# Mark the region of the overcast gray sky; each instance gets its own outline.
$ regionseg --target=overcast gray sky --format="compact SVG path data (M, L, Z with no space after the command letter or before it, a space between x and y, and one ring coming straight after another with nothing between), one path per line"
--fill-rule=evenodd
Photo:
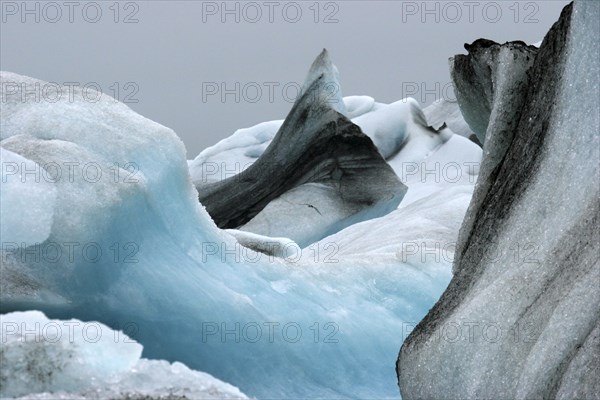
M235 130L268 120L284 118L310 65L323 47L328 49L341 74L343 95L369 95L382 102L390 102L410 96L427 105L438 97L453 97L448 70L448 58L464 51L463 44L482 37L498 41L522 40L531 43L539 41L558 18L567 1L558 0L546 1L267 1L248 2L196 1L88 1L26 2L1 0L0 69L59 83L71 82L98 88L126 103L137 112L175 130L186 144L189 158L193 158L203 149L232 134Z

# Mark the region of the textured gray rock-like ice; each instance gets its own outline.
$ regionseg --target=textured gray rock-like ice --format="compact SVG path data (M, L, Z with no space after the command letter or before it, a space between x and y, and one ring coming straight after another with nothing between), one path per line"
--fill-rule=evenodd
M385 215L396 208L406 192L406 188L382 157L370 138L340 112L345 112L345 107L340 93L333 100L329 94L330 86L339 91L335 70L326 51L323 51L311 66L302 96L298 99L277 133L260 158L248 168L233 177L217 182L197 186L200 200L218 226L224 228L236 228L265 236L286 237L293 240L301 247L305 247L356 222ZM285 223L291 218L295 224Z
M488 127L485 131L484 158L481 174L461 232L454 263L455 274L446 292L403 344L397 364L400 391L404 399L508 398L515 399L595 399L600 397L600 330L600 236L598 231L600 211L599 197L600 119L599 81L600 63L598 58L600 3L578 1L566 8L541 45L524 81L513 71L527 68L525 63L517 68L514 63L530 51L522 48L502 66L490 68L504 71L493 80L509 82L507 88L521 80L522 86L511 95L522 110L515 110L508 92L503 96L491 98ZM484 43L482 47L475 46L475 54L463 56L465 63L454 65L453 76L466 81L463 97L477 97L490 83L488 77L473 74L467 83L465 70L471 62L479 64L481 50L496 48L502 53L502 46ZM460 106L467 121L480 121L482 126L473 129L481 135L487 111L463 101Z
M481 39L466 47L469 52L468 56L458 55L451 59L451 73L455 83L458 102L464 111L465 117L473 126L481 143L485 142L484 151L485 156L480 165L478 185L478 190L472 201L471 209L478 209L494 180L493 176L497 171L497 167L503 158L514 137L516 123L520 119L526 99L531 70L538 49L521 42L509 42L502 45L488 40ZM470 213L466 216L463 231L467 232L478 216L474 213Z
M522 42L510 42L500 45L492 41L481 39L470 45L464 45L470 55L458 55L451 59L451 75L454 83L457 100L465 120L476 135L480 143L484 143L487 129L499 129L495 127L489 127L490 123L508 125L507 129L508 133L515 128L510 126L518 117L529 78L528 71L532 64L538 49L534 46L529 46Z

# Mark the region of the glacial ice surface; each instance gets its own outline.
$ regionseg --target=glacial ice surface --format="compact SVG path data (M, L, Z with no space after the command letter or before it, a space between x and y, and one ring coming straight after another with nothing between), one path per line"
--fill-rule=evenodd
M253 239L263 243L269 239L219 230L198 201L189 173L183 145L173 131L143 117L104 94L92 105L77 92L74 100L48 104L22 101L19 95L2 94L7 100L1 109L0 132L2 148L41 166L52 163L82 166L93 162L93 169L75 169L73 177L52 183L57 195L52 209L36 211L36 221L52 220L49 235L40 235L41 247L57 244L63 254L58 260L34 259L23 248L3 253L3 261L26 273L27 281L38 285L35 291L20 290L18 278L8 292L2 290L1 312L40 309L50 318L100 322L116 330L128 324L137 328L130 336L142 345L144 358L177 361L239 387L247 395L260 397L397 398L397 386L392 367L405 330L419 321L443 291L451 276L452 246L471 194L472 184L443 185L385 217L360 223L282 259L238 244ZM401 159L413 162L437 155L443 160L454 159L452 143L459 145L462 138L449 132L439 134L427 130L405 138L418 155ZM375 113L368 98L353 99L345 112ZM33 86L41 81L4 72L0 80ZM230 149L236 153L221 152L225 158L247 157L234 142ZM272 127L259 128L265 134L242 139L264 143ZM476 158L478 147L464 138L464 145ZM42 292L61 301L49 302L36 294ZM19 220L6 228L18 233ZM82 252L89 245L101 253ZM2 183L2 192L13 186ZM7 209L1 208L3 224ZM103 368L115 368L110 361Z
M51 320L38 310L1 314L1 336L0 355L3 368L0 372L1 398L53 399L134 399L138 398L203 399L247 399L238 389L205 373L191 370L181 363L142 359L142 346L127 336L124 332L113 330L101 323L75 320ZM136 329L133 325L125 325L125 330Z
M20 247L22 243L40 243L47 239L50 234L53 220L53 215L56 199L56 190L51 181L55 178L38 164L6 149L0 147L0 157L2 165L2 184L0 192L0 202L2 209L2 216L1 233L2 241L6 246L10 243ZM42 179L42 172L46 174ZM22 207L27 203L27 208Z

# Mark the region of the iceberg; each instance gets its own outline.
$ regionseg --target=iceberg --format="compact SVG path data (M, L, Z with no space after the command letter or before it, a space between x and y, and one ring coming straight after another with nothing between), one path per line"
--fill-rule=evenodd
M244 231L267 237L287 238L304 248L355 223L383 216L399 206L403 207L437 191L443 186L459 184L474 185L479 169L481 149L456 135L447 125L446 121L462 133L471 132L456 105L436 105L429 115L436 127L432 127L418 103L409 97L390 104L382 104L367 96L336 97L335 103L345 103L338 112L325 100L331 97L322 91L328 84L339 88L338 72L325 50L313 63L305 84L304 97L298 100L284 122L272 121L241 130L201 153L190 165L190 173L200 194L199 198L220 227ZM352 136L361 139L349 144L349 128L326 131L321 128L332 124L331 117L346 121L339 112L353 118L348 126L357 131ZM321 119L314 116L304 120L306 111L315 114L318 106L338 113ZM374 142L376 152L360 130ZM402 186L410 181L408 195ZM337 127L347 126L336 122ZM400 178L400 184L393 172Z
M298 99L270 144L253 164L238 174L225 180L197 186L200 200L219 227L247 231L261 235L289 238L303 248L356 222L385 215L397 207L406 192L406 188L383 158L369 137L362 133L361 129L342 114L345 110L341 96L331 104L326 89L331 83L338 87L335 70L325 50L313 63L308 75L303 95ZM291 218L295 224L285 223Z
M157 398L248 399L238 389L207 374L191 370L181 363L141 359L142 346L130 338L123 331L116 331L99 322L85 322L73 319L67 320L51 320L39 311L6 313L0 316L2 341L1 354L3 366L0 375L2 398L55 399ZM128 325L125 330L135 330L135 325Z
M463 79L467 76L457 65L480 64L481 52L507 52L507 57L497 59L491 68L498 76L473 76L463 98L472 98L482 87L503 86L509 90L488 98L491 112L470 101L458 101L466 120L477 121L476 133L485 135L481 173L458 240L454 261L454 276L441 298L404 342L396 364L401 394L404 399L508 398L519 399L546 398L570 399L579 398L591 399L600 397L600 381L597 372L600 367L600 290L600 236L598 231L600 186L598 182L600 151L599 83L600 63L598 58L600 3L577 1L565 8L537 51L522 45L501 45L479 41L468 49L469 55L460 57L463 61L455 63L453 76Z
M40 176L56 172L50 167L59 165L62 177L48 182L57 197L43 208L34 208L41 229L16 246L2 247L2 265L10 268L12 278L7 286L4 271L0 305L3 321L21 311L40 310L51 320L100 323L116 332L131 326L125 333L142 346L142 362L124 353L122 362L136 362L143 376L138 379L126 372L123 387L147 386L150 392L185 368L202 371L239 388L246 395L261 398L366 398L396 398L397 388L392 366L402 340L397 334L420 321L451 279L451 264L459 226L473 189L473 184L440 185L438 192L424 193L421 199L381 217L358 223L303 248L283 252L295 243L283 237L274 239L253 233L219 229L200 202L186 163L184 146L173 131L145 118L102 93L75 91L73 100L64 99L51 104L25 99L11 85L28 90L46 82L2 71L1 76L4 103L0 113L0 147L11 161L24 159L28 169L38 164ZM93 396L86 386L35 386L43 396ZM452 132L444 131L442 140L433 140L421 154L452 159ZM30 234L4 213L25 210L12 200L0 208L4 229ZM18 184L14 173L0 191L33 191L28 182ZM100 362L105 377L126 368ZM360 98L346 112L369 108L369 99ZM327 112L358 133L359 129L334 110ZM371 144L370 153L382 157L366 136L359 139ZM21 395L22 391L8 393L2 385L1 396ZM454 134L473 150L478 146ZM383 163L395 181L399 182L392 168ZM6 374L17 373L9 363ZM181 375L197 376L186 369Z

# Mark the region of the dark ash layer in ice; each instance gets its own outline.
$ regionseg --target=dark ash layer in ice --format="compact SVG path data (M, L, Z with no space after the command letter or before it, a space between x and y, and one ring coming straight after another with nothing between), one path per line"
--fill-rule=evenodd
M506 71L493 77L494 87L504 87L502 96L492 90L488 75L467 74L471 65L480 65L481 53L497 45L481 41L469 49L475 53L455 59L453 75L457 81L459 103L465 117L478 134L485 131L484 162L477 187L459 238L455 260L455 276L438 302L404 342L396 365L403 399L510 398L516 399L547 398L600 398L600 380L596 372L600 369L600 246L599 163L600 159L599 40L600 3L580 1L566 7L560 18L547 35L528 71L526 54L533 53L523 46L498 48L498 53L514 54L515 62L496 67L492 58L483 58L492 71ZM469 101L485 93L489 103Z
M389 165L384 160L370 138L363 133L360 128L343 115L343 103L335 73L327 52L323 51L313 64L309 72L303 95L296 102L270 145L254 164L239 174L223 181L197 186L200 201L205 207L217 225L222 228L238 228L250 222L250 226L240 228L262 235L278 236L278 232L272 231L272 227L283 226L292 223L305 228L295 236L289 237L301 246L307 245L351 224L365 219L383 216L397 207L407 189ZM277 198L294 189L294 194L283 199ZM260 221L251 221L260 213ZM266 209L270 202L278 202ZM290 211L295 217L290 221ZM333 89L338 96L332 97Z

